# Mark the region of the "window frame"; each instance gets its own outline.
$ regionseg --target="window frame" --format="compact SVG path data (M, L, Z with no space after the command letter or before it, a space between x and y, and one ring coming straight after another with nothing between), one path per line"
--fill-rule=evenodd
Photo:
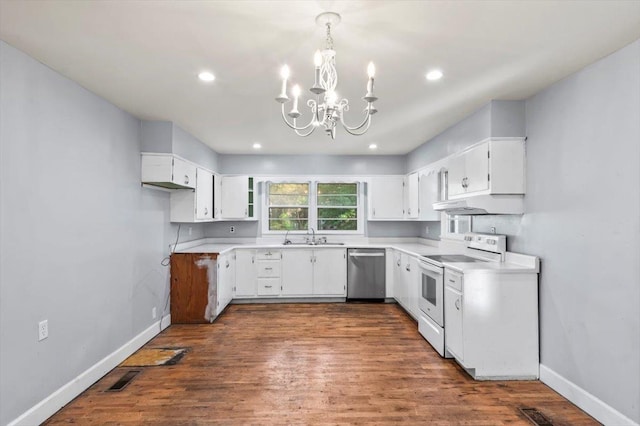
M288 178L284 177L282 178L265 179L260 221L262 221L262 235L283 235L287 233L290 235L305 235L311 233L310 229L313 228L317 234L328 235L364 235L364 223L363 210L364 186L361 180L355 179L330 177L324 178L303 178L297 177ZM286 231L269 229L269 190L270 184L281 184L284 183L305 183L309 184L309 202L308 227L306 231L300 230L296 230ZM317 190L318 184L357 184L356 194L357 198L356 205L356 230L318 230L318 209L327 206L318 206L317 199Z
M473 215L450 215L443 212L441 218L441 239L447 239L451 240L464 241L464 234L468 232L472 232L473 226ZM449 224L452 219L457 216L464 216L469 218L469 230L461 233L449 232Z

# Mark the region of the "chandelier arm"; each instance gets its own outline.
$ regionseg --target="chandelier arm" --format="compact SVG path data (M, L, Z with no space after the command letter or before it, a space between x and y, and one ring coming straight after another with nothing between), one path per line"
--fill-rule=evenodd
M371 114L367 111L364 119L359 125L351 127L352 126L348 126L344 120L344 116L342 113L340 116L340 120L343 127L344 128L349 131L356 131L360 129L369 123L370 123L371 119ZM354 133L349 132L352 134Z
M350 128L344 124L345 123L341 120L343 127L348 133L355 136L359 136L362 135L367 132L370 126L371 122L371 116L369 113L367 117L361 126L353 128ZM361 128L366 124L366 126L364 130L360 132L356 131Z
M296 131L304 131L308 129L309 127L313 127L313 117L311 120L307 125L300 127L299 128L296 124L296 119L294 119L293 124L288 121L285 114L285 109L284 104L282 104L281 109L282 113L282 117L287 126Z
M295 133L299 136L304 137L308 136L314 132L316 128L315 126L311 126L311 130L310 130L306 133L302 133L301 131L297 130L294 129Z

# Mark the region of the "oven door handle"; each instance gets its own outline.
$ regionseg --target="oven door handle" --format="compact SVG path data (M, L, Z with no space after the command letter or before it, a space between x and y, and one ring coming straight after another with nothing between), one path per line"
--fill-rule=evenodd
M425 262L421 261L419 261L419 265L423 270L431 272L439 275L443 275L443 268L437 267L438 266L433 266Z

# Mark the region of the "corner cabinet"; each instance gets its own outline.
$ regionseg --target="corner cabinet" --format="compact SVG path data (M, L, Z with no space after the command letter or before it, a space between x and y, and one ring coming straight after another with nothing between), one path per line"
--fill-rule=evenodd
M448 167L448 199L462 198L469 195L484 194L525 194L525 159L524 140L520 138L511 139L489 140L476 145L451 158Z
M171 277L170 294L171 305L170 309L171 315L171 322L175 324L188 323L208 323L218 315L218 291L217 287L220 282L220 277L217 273L218 265L217 253L173 253L170 258L170 273Z
M221 180L221 219L237 219L237 220L254 218L254 178L247 176L223 176Z
M185 190L173 191L170 196L170 222L193 222L212 221L214 218L214 174L202 168L196 168L195 191L191 190Z
M196 166L189 162L172 154L150 153L141 153L141 183L156 186L168 189L195 189L196 181Z

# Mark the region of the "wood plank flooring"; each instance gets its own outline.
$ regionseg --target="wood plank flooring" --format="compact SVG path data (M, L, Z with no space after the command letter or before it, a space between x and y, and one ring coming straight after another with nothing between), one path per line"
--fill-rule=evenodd
M597 422L539 381L478 382L473 380L452 360L443 360L418 333L416 324L398 305L392 304L271 304L231 305L213 324L195 325L172 325L144 347L190 347L190 351L176 366L146 367L122 392L104 392L129 369L121 367L115 369L47 421L47 425L69 424L178 425L223 424L343 424L528 425L532 424L518 410L522 407L535 407L557 425L593 425Z

